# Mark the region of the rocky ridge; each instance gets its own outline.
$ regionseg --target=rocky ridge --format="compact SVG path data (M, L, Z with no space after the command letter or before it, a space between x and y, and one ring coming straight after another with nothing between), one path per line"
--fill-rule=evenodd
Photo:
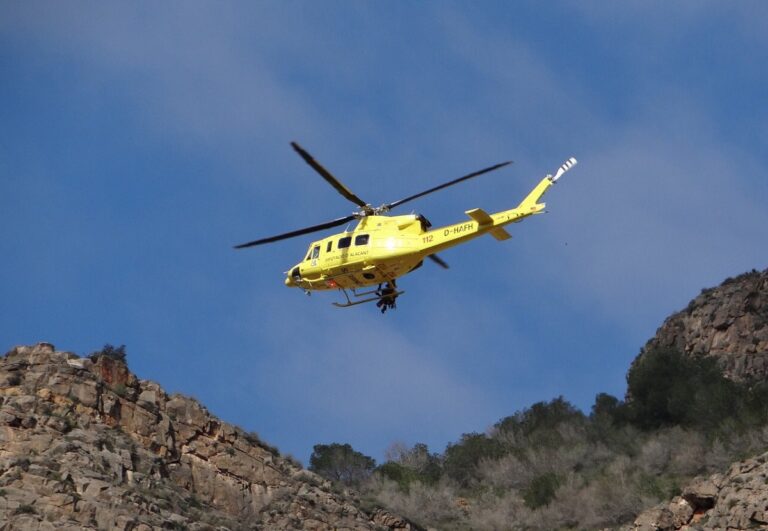
M690 302L686 309L669 317L646 345L634 363L645 353L655 348L674 348L693 356L712 356L717 359L725 375L735 381L751 383L768 382L768 269L761 272L754 271L726 280L719 287L703 290L701 294ZM768 452L759 456L732 464L726 472L695 480L681 491L681 495L641 513L629 529L635 531L663 531L700 529L727 530L768 528Z
M328 481L302 468L253 435L214 417L197 401L177 394L168 396L156 383L136 378L121 361L108 356L81 358L72 353L56 351L52 345L44 343L15 348L0 359L0 529L110 529L129 530L170 529L349 529L407 530L415 527L400 517L376 508L364 509L354 493L334 490Z
M717 358L727 377L739 382L768 381L768 269L761 272L755 270L726 280L718 287L703 290L699 296L693 299L685 309L668 317L656 334L646 345L634 363L641 359L644 353L655 348L673 348L693 356L711 356Z

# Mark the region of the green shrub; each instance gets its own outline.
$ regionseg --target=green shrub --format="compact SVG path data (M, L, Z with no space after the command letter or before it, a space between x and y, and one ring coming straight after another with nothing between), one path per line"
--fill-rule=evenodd
M522 492L524 502L527 507L534 509L544 506L549 505L555 497L556 492L561 483L561 478L557 475L553 473L546 473L534 478L530 483Z
M478 433L462 434L460 442L456 444L449 444L445 451L444 468L446 475L457 481L463 486L468 486L472 479L476 477L477 466L482 459L497 459L505 453L502 444L497 440Z
M395 462L390 461L376 468L374 472L379 475L397 483L401 491L408 492L410 484L418 479L418 474L414 469Z
M103 348L99 351L94 352L89 355L89 358L95 361L100 357L104 356L117 361L124 363L126 362L126 349L125 345L120 345L119 347L115 347L110 344L105 344Z
M348 444L333 443L329 445L318 444L313 447L313 452L310 457L310 464L309 469L325 478L348 486L357 485L363 480L370 476L375 466L375 460L368 456L356 451Z
M31 505L27 504L23 504L18 507L14 510L14 515L27 514L35 514L36 512L35 508Z
M515 435L517 439L525 439L529 445L543 446L552 448L560 446L566 442L560 432L559 427L565 424L577 426L584 426L587 420L583 413L561 396L548 402L538 402L527 408L499 421L495 426L498 432L502 434L507 433Z
M641 429L651 430L667 426L697 427L710 430L720 425L725 419L737 416L738 407L745 397L745 389L724 377L715 360L711 358L692 358L672 349L659 349L646 352L628 373L628 394L632 397L627 406L630 421Z

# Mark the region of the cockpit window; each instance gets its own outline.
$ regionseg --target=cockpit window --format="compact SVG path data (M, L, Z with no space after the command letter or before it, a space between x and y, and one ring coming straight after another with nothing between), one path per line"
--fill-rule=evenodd
M332 249L333 242L331 241L330 241L327 243L326 252L330 252Z
M367 234L362 234L355 237L355 244L356 246L367 245L369 241L369 235Z
M348 248L351 244L351 240L352 240L351 236L347 236L347 237L340 238L338 242L338 247L339 249Z
M312 251L312 259L316 259L319 257L320 251L320 246L318 245L319 246L315 246Z

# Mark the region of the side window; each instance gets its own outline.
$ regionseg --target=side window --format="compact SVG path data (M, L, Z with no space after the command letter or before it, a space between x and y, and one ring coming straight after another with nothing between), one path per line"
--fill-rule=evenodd
M349 237L344 237L339 239L338 243L338 247L339 249L348 248L351 244L351 236L347 236Z
M320 246L318 245L319 246L315 246L312 251L312 258L313 260L318 258L320 253Z
M330 252L332 250L332 246L333 242L331 241L329 241L326 248L326 252Z
M369 235L367 234L363 234L356 236L355 241L356 242L354 242L356 246L367 245L369 241Z

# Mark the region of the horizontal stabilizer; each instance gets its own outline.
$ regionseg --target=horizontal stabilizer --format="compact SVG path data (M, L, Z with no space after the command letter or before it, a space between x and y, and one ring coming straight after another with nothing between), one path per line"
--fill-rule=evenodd
M465 212L468 216L479 223L479 225L485 225L493 223L492 217L484 210L479 208L474 208L476 209L469 210Z
M497 227L489 231L489 234L499 241L503 241L512 238L512 235L502 227Z

